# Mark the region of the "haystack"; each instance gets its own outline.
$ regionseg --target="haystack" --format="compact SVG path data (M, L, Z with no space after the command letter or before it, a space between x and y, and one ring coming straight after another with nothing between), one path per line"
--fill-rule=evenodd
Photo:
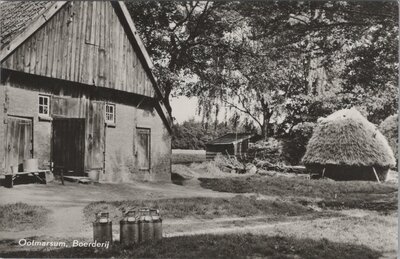
M306 152L302 160L306 167L313 173L319 174L337 180L376 180L376 174L380 180L385 180L389 168L395 166L395 159L392 151L386 139L379 131L375 125L371 123L365 118L355 108L338 111L323 119L319 119L318 124L307 146Z
M398 138L399 140L398 133L398 127L399 123L398 114L396 114L388 117L380 124L379 129L384 136L385 136L388 141L389 144L392 149L396 159L398 159Z

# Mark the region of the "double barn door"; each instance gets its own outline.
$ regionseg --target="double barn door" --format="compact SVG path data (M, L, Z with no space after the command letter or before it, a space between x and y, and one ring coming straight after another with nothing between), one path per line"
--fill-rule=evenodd
M75 118L61 118L53 120L53 159L55 170L63 170L66 175L80 176L84 175L85 142L85 119Z
M53 119L52 154L52 160L56 169L63 169L65 175L78 176L86 176L85 171L93 169L97 170L104 169L105 157L105 140L104 102L98 101L92 101L85 103L78 103L78 101L70 98L56 97L53 100L53 114L56 117Z

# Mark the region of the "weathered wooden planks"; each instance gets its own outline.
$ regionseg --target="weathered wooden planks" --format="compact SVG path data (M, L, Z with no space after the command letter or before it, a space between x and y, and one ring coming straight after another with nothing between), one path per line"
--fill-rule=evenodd
M18 166L22 164L24 159L32 158L32 120L28 119L13 117L8 117L7 123L6 138L6 152L5 156L6 166L6 171L9 171L11 166Z
M53 96L51 106L53 117L57 119L83 119L84 121L85 140L83 144L85 157L84 160L84 167L86 170L103 168L104 164L104 156L105 144L104 140L105 132L104 109L105 104L101 101L94 101L83 98L70 98ZM74 135L74 132L70 133Z
M93 101L88 104L86 115L86 145L85 152L86 150L85 162L85 166L86 170L103 168L104 160L105 141L104 138L105 134L104 109L104 102L98 101Z
M55 78L104 87L154 97L155 92L149 77L137 55L138 50L133 47L113 7L110 2L93 1L80 1L67 4L20 46L2 64L4 68Z

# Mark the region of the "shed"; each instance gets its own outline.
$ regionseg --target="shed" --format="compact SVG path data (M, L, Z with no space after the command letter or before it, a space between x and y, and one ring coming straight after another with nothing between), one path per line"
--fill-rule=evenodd
M40 168L45 169L52 163L57 168L63 168L67 175L76 176L86 176L89 170L97 170L101 172L100 181L124 182L136 179L159 180L169 180L171 164L171 117L162 101L163 95L152 72L153 65L124 3L116 1L2 1L0 5L2 12L0 19L1 25L1 48L0 52L1 70L0 97L1 106L0 117L0 174L9 173L11 166L20 165L24 159L38 158Z
M364 117L355 108L338 111L325 118L320 119L307 146L306 152L303 158L303 163L311 172L337 180L378 180L385 180L389 168L395 166L395 159L392 151L385 137L379 132L378 128Z
M248 133L229 133L207 143L206 146L206 160L212 160L219 152L223 155L228 155L235 156L238 158L243 157L247 155L248 148L250 139L255 136L254 134Z

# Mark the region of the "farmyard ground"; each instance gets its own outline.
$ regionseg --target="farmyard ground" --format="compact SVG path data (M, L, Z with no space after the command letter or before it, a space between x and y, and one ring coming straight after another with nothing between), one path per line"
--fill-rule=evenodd
M162 244L145 244L142 248L136 247L136 251L143 251L138 253L118 248L96 255L123 257L131 256L148 257L184 257L186 250L186 255L224 257L232 255L226 251L234 242L241 241L244 250L236 253L239 257L247 255L261 256L310 258L312 251L305 252L301 248L305 243L309 244L308 249L315 250L315 257L326 256L329 251L339 251L332 255L344 258L354 258L355 254L348 251L366 251L364 257L374 258L381 257L394 258L397 252L397 210L380 211L360 209L332 209L319 207L317 199L310 197L304 197L308 202L299 203L294 192L285 197L263 192L243 193L220 192L202 188L197 181L192 181L187 185L180 186L169 183L144 183L84 185L68 183L64 186L54 183L46 185L33 184L16 186L12 189L0 188L1 202L5 204L20 202L42 206L50 211L47 223L37 229L26 227L22 230L13 229L1 230L0 235L3 239L0 243L0 248L3 256L32 256L36 257L63 256L76 257L90 254L90 250L78 249L74 251L47 251L52 249L19 247L18 240L22 238L29 238L41 241L61 241L70 242L74 240L91 241L92 233L90 216L98 209L108 208L112 211L121 212L125 205L153 203L164 209L164 219L163 223L165 239ZM189 248L193 245L201 250L192 249L188 252L186 247L169 250L169 243L179 240ZM273 240L281 240L282 247L270 250L261 249L269 246ZM118 240L118 215L114 215L114 239ZM208 242L219 244L227 247L202 246ZM33 254L27 254L21 250L38 251ZM202 242L195 245L199 240L194 235L201 235ZM157 252L145 253L144 248ZM180 235L187 238L179 239ZM388 186L393 190L395 186ZM247 213L241 214L245 209ZM249 245L249 242L257 245Z

